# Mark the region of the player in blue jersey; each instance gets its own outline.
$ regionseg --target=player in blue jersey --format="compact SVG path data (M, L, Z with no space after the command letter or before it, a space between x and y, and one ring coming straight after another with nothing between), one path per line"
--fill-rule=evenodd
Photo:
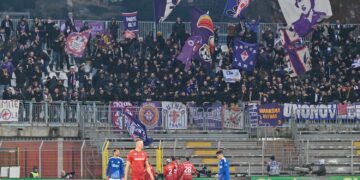
M217 173L218 180L230 180L230 176L229 163L226 158L225 159L223 152L221 151L217 151L219 152L216 152L217 157L219 160L218 169L219 167L218 175Z
M106 172L107 180L120 180L124 179L124 162L122 158L120 158L120 150L119 148L115 148L113 152L113 157L112 157L108 160L108 164Z

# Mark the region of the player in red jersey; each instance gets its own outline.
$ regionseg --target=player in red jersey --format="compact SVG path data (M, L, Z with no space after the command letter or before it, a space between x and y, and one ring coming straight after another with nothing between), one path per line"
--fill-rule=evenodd
M167 165L164 168L164 174L165 180L175 180L174 175L174 164L170 162L172 161L169 159L167 159L166 162Z
M183 164L181 164L181 161L179 157L178 157L176 161L177 167L177 179L181 179L181 178L183 174L183 167L184 169Z
M178 175L179 171L178 173L179 169L179 166L177 161L175 157L173 155L171 158L172 162L170 163L172 163L174 168L173 171L174 176L173 174L174 180L177 180L181 177L178 176L179 174Z
M186 161L183 163L182 164L182 175L181 180L192 180L192 174L196 174L198 173L196 169L193 164L189 160L191 159L188 157L186 157Z
M143 149L143 142L141 139L137 139L135 140L136 144L135 150L131 150L128 155L127 158L125 169L125 174L124 179L127 180L129 176L128 175L129 169L131 165L131 179L134 180L144 180L145 178L145 170L146 168L146 172L150 175L150 180L154 180L153 173L152 175L150 164L149 166L147 154Z

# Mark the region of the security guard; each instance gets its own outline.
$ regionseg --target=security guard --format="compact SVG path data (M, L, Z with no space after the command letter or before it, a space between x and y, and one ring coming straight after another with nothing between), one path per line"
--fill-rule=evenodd
M30 178L40 178L39 175L37 167L34 167L32 172L30 172Z

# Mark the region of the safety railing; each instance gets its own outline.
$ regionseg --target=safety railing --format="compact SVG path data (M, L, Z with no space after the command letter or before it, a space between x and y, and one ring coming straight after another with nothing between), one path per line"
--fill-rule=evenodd
M17 121L10 121L0 120L0 123L18 126L74 126L79 127L84 130L87 127L105 127L122 131L126 130L129 118L124 114L127 113L138 119L146 126L148 130L152 131L170 129L193 129L205 131L210 130L223 130L228 129L243 130L247 127L244 115L244 108L241 106L235 106L229 107L216 102L209 105L198 105L191 103L186 104L175 102L149 102L136 105L126 106L121 107L116 102L109 103L91 102L70 102L60 101L51 103L45 102L20 102L18 109L18 116Z

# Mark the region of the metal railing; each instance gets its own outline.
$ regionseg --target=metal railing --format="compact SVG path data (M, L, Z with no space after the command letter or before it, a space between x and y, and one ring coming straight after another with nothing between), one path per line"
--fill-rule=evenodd
M125 109L115 108L112 103L90 102L70 102L61 101L52 103L44 102L20 102L18 120L18 122L0 122L6 124L22 126L74 126L79 127L83 130L87 127L102 127L113 128L115 127L120 130L126 130L126 122L124 117ZM240 130L245 129L247 123L243 115L244 111L243 107L231 108L222 105L218 103L216 107L187 106L187 119L184 119L185 123L184 128L188 130L192 128L205 131L210 130L214 130L235 129ZM151 112L139 106L131 106L131 112L142 121L150 131L155 130L172 129L167 126L167 122L173 121L172 116L180 115L175 112L169 112L162 108L160 103L159 107L155 107L157 112ZM119 125L115 125L115 121L120 121ZM155 122L147 122L147 118L151 121ZM155 120L150 118L158 118Z

